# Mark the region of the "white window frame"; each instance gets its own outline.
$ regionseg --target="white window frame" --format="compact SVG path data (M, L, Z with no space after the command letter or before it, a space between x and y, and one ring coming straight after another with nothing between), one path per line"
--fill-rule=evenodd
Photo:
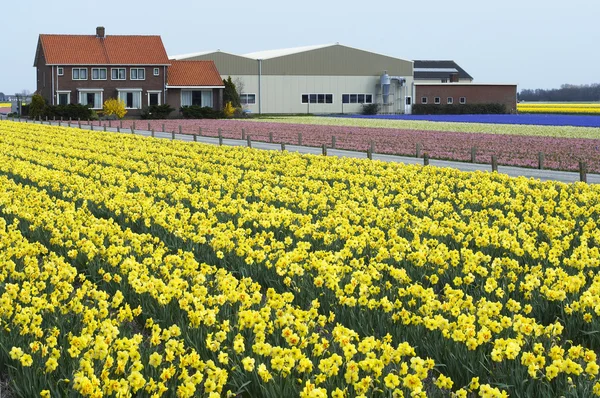
M64 74L64 67L58 67L57 70L57 75L59 76L63 76Z
M301 93L301 100L300 104L306 104L327 105L331 105L335 103L334 98L334 94L332 93ZM320 103L318 101L318 96L320 95L324 95L324 101L326 101L326 96L331 94L331 98L332 102L330 103L326 102ZM311 94L316 96L316 102L312 102L311 103L310 98ZM303 102L302 100L302 96L305 96L303 95L308 95L308 102Z
M88 80L88 72L87 68L73 68L72 71L72 80ZM85 71L85 75L86 75L85 79L83 78L81 78L81 71ZM79 72L78 73L78 78L75 78L75 71Z
M447 97L447 104L453 104L453 97Z
M241 105L255 105L256 103L256 94L254 93L241 93L240 96L240 101ZM254 96L254 102L250 103L249 101L248 103L249 96ZM245 97L245 101L244 99Z
M424 96L425 97L421 97L421 104L428 104L428 97Z
M158 104L159 106L162 105L161 98L162 91L160 90L148 90L147 93L147 105L150 106L150 94L158 94Z
M145 68L130 68L130 80L145 80ZM143 78L139 78L139 72L142 71L143 71L144 76ZM136 71L136 78L133 77L133 72Z
M107 68L93 68L91 69L92 73L92 80L107 80ZM96 71L97 69L99 78L95 78L93 77L95 69ZM105 78L101 78L101 70L104 70Z
M59 105L60 105L60 101L59 101L61 93L62 94L66 94L67 96L67 105L71 103L70 95L71 97L71 91L69 90L57 90L56 93L56 104Z
M111 68L111 80L126 80L126 68ZM119 78L120 73L118 72L121 70L123 70L123 79ZM117 78L113 78L113 71L117 70Z
M434 104L441 104L441 97L434 97Z
M160 72L160 69L158 68L154 68L153 71L153 75L155 76L159 76Z
M127 103L126 98L122 100L125 102L125 109L131 110L135 110L142 109L143 100L142 99L142 91L144 91L140 88L117 88L118 95L117 97L118 99L122 99L121 97L121 93L127 93L131 92L135 95L136 94L140 96L140 107L138 108L131 108L127 107Z
M78 104L79 104L83 105L81 100L82 96L82 94L86 94L91 92L100 94L100 107L92 107L90 108L95 110L100 109L102 109L104 101L103 100L103 89L89 89L85 88L87 89L78 89Z
M460 97L459 99L459 103L462 104L466 104L466 97Z

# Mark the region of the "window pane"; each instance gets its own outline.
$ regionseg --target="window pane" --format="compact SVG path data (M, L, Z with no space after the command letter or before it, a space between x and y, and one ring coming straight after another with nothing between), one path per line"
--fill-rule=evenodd
M118 78L118 70L114 69L112 69L111 72L111 77L114 81L115 80Z
M349 94L343 94L342 97L342 103L349 103Z
M126 71L123 67L123 69L119 69L119 79L124 80L126 79Z
M192 91L192 105L201 106L202 102L202 92L200 91Z
M255 94L248 94L247 97L247 103L250 104L255 104Z
M325 102L329 104L332 104L333 102L333 95L331 94L326 94L325 97Z
M93 70L92 68L92 78L95 79L99 79L99 70L94 68Z
M145 79L145 69L139 69L138 72L138 79L142 79L141 80Z
M79 69L73 69L73 79L75 80L79 79Z
M318 103L325 103L325 95L323 94L319 94L317 95L318 101Z
M434 99L434 103L436 104L440 104L441 100L440 102L440 97L435 97Z
M311 94L309 95L310 101L310 103L317 103L317 95L315 94Z
M130 79L132 80L136 80L137 78L137 70L135 69L131 69L130 72Z
M367 94L366 96L365 94L365 103L370 103L368 104L372 103L372 96L371 94Z
M126 95L126 107L129 108L133 108L133 93L131 92L127 92Z
M308 103L309 96L307 95L309 94L303 94L301 98L301 101L304 105L304 103Z
M100 79L106 80L105 79L107 78L106 74L107 76L107 70L105 69L100 69Z
M80 78L84 80L87 79L87 69L81 69L80 72Z
M86 93L86 105L91 106L89 107L94 107L95 93Z
M406 105L411 105L411 97L406 97Z
M357 94L350 94L350 103L357 103Z
M358 94L358 103L362 103L361 104L365 102L365 98L364 94Z
M159 75L159 68L154 68L154 75L157 76Z
M427 104L427 97L422 97L421 102L423 104Z
M158 93L150 93L149 96L149 105L158 105Z

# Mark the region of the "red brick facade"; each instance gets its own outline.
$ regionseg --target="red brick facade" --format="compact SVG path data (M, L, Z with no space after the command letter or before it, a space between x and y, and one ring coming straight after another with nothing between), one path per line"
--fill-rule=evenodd
M426 98L426 104L435 104L435 99L439 98L442 105L448 104L448 98L452 98L453 105L460 105L460 99L464 98L466 104L489 103L494 103L505 104L508 113L515 113L517 104L517 86L509 84L473 84L475 83L463 84L442 83L438 84L415 84L415 91L414 104L423 104L423 98Z

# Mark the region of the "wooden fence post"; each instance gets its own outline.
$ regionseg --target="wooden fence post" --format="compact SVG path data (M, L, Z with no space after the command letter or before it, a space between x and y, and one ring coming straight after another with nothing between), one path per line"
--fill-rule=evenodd
M175 131L174 129L171 133L171 136L172 140L175 140Z
M120 120L119 123L119 128L122 128L122 120Z
M199 127L198 135L201 136L202 136L202 127Z
M148 131L152 130L151 129L151 125L149 121L148 123Z
M117 132L120 133L121 131L121 127L119 124L117 127Z
M195 134L194 133L193 138L194 142L197 142L197 137L199 137Z
M244 140L246 139L245 129L243 128L242 127L241 135L241 139Z
M135 130L136 128L136 121L134 120L132 125L132 129Z
M544 163L545 157L543 152L539 152L538 155L538 169L542 170L543 168L544 170Z
M421 154L421 145L422 144L418 143L416 145L416 153L415 157L419 158Z
M286 150L285 145L286 144L282 142L281 145L281 150L282 152Z
M183 126L179 125L179 134L182 134L182 127Z
M370 147L367 150L367 158L370 160L372 160L372 151Z
M223 145L223 141L222 132L221 128L218 129L218 134L219 144L220 146Z
M104 132L108 131L107 130L107 129L106 125L103 126Z
M494 155L493 154L491 158L492 166L492 172L497 172L498 170L497 157Z
M269 132L269 142L272 143L273 143L273 132Z
M322 154L323 156L327 156L327 148L326 144L322 144Z
M298 145L302 145L302 133L298 133Z
M252 148L251 137L250 135L247 135L247 146L248 148Z
M155 135L155 131L153 127L151 130L151 137L153 137L154 139Z
M135 125L132 125L130 129L131 129L131 134L135 134Z
M332 143L331 145L334 150L336 147L336 137L334 136L332 136Z
M587 184L587 165L585 162L581 161L579 161L579 165L580 181L582 182L586 182Z
M476 153L477 149L476 146L472 146L471 151L471 163L475 163L476 161Z
M424 166L430 165L429 164L429 159L430 161L429 155L426 151L423 156L423 162Z
M108 122L108 126L111 127L112 127L112 124L110 119Z
M165 125L163 122L162 127L162 132L165 132Z
M371 154L375 152L375 144L373 140L371 140L370 143L370 148Z

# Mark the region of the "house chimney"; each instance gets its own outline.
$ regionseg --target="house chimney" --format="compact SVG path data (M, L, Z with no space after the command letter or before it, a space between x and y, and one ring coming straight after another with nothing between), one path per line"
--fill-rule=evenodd
M104 38L105 36L105 28L102 26L98 26L96 29L96 36L99 38Z

